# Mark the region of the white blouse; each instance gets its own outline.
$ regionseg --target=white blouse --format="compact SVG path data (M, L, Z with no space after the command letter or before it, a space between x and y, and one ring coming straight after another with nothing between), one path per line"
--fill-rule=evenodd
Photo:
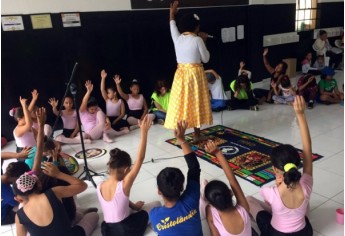
M180 63L202 63L200 62L207 63L209 60L210 56L209 52L206 47L203 40L199 37L194 35L188 34L190 35L184 35L179 32L175 21L171 19L170 24L170 29L175 48L177 62Z

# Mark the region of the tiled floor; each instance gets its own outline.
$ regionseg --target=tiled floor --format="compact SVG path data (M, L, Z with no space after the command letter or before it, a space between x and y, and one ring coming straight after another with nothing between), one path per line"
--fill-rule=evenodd
M313 144L313 152L326 156L320 160L314 163L314 185L309 216L316 235L335 236L344 234L344 227L335 222L335 209L344 207L344 107L340 105L332 105L328 106L317 104L313 110L306 110ZM214 124L221 124L253 134L277 141L294 145L301 149L301 143L298 128L292 106L282 105L270 105L266 104L261 106L259 111L225 111L221 113L213 113ZM156 177L160 170L167 166L173 166L181 169L185 175L188 170L183 158L168 159L172 157L181 156L181 150L165 142L165 140L173 136L172 132L159 125L154 125L150 130L146 157L147 163L143 164L142 169L133 186L130 199L134 201L142 200L146 202L160 200L156 188ZM107 144L100 140L86 146L109 149L118 147L128 152L134 159L139 140L140 130L135 130L126 136L118 137L114 143ZM78 196L77 202L82 207L97 206L100 210L100 223L103 218L94 187L88 182L89 188ZM222 170L202 160L199 159L202 171L201 178L227 180ZM105 172L108 155L99 158L88 160L89 168L98 172ZM238 179L245 194L260 197L258 193L259 188L242 179ZM1 226L1 235L8 236L16 235L14 225ZM62 150L72 155L81 149L80 145L65 145ZM343 72L338 72L336 76L340 89L343 82ZM2 151L14 151L14 143L5 147ZM204 235L210 235L205 221L203 221ZM95 236L101 235L99 226L93 234ZM94 177L94 182L99 183L102 177ZM151 229L145 235L154 235ZM158 160L151 162L157 158L168 158L165 160ZM81 169L83 169L82 161L80 161Z

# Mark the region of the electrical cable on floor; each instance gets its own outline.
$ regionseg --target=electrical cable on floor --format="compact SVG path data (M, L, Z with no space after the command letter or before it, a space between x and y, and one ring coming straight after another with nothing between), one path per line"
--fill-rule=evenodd
M174 157L160 158L151 158L151 160L143 162L143 164L146 164L151 162L152 163L157 162L155 161L165 160L174 159L180 157L185 157L183 156L172 156Z
M154 163L158 161L173 159L181 157L185 157L181 155L182 156L177 156L162 158L150 158L152 159L144 162L143 163L143 164L152 163ZM104 170L106 171L101 171L98 173L103 173L108 174L108 170ZM90 169L91 170L93 170L92 166Z

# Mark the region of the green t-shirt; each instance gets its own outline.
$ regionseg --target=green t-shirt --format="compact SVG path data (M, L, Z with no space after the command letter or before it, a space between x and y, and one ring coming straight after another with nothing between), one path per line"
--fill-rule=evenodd
M247 90L241 89L240 89L237 99L241 100L244 99L248 99L248 95L246 91ZM231 90L234 94L235 92L235 84L236 80L233 80L230 85ZM250 81L251 91L252 89L252 84Z
M333 92L334 88L337 87L337 83L335 79L330 80L322 79L319 82L319 88L324 90L326 92Z
M166 111L167 111L169 103L170 96L170 92L166 92L164 96L158 96L156 92L154 92L151 97L154 101L155 101ZM152 110L156 111L157 110L158 110L155 106Z

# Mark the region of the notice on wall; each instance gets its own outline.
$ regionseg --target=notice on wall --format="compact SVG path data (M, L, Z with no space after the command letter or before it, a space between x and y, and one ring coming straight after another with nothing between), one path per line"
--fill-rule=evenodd
M237 28L237 38L238 40L243 39L244 39L244 25L238 25Z
M30 15L33 29L43 29L52 28L52 23L50 14L44 14L40 15Z
M4 16L2 17L1 18L3 31L13 31L24 30L24 26L22 16Z
M61 15L62 19L63 27L79 27L81 26L80 15L79 13L62 13Z

